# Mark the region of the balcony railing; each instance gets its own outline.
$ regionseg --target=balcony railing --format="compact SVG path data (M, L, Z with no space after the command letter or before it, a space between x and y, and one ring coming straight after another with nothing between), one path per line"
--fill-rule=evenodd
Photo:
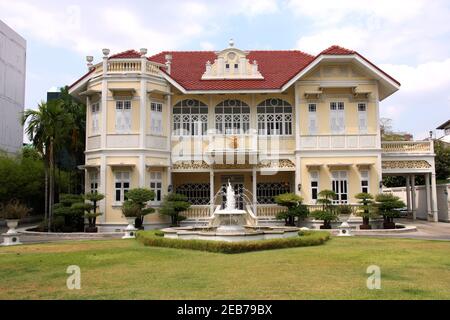
M391 141L387 142L382 142L382 149L383 153L394 153L423 154L427 154L434 153L434 150L432 141Z
M112 60L108 61L107 72L112 74L117 73L144 73L152 75L161 76L160 68L166 66L150 61L145 61L145 65L142 69L142 59L120 59L118 60ZM103 72L101 63L97 67L97 73Z
M306 135L300 136L300 148L303 150L325 150L348 149L372 149L377 147L377 134L350 134L346 135L342 134L334 134L332 135Z
M180 215L185 217L189 219L203 219L210 218L211 214L210 209L212 208L208 205L194 205L196 206L192 206L187 210L185 211L180 213Z

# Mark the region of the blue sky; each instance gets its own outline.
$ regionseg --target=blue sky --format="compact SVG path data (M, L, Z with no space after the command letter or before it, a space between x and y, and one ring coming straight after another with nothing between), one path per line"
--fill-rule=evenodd
M28 46L26 108L33 108L44 98L48 89L71 83L86 71L85 55L94 55L97 62L104 47L111 48L112 52L147 47L150 54L163 50L202 50L221 49L226 47L230 38L234 38L237 47L244 49L299 49L315 55L330 45L336 44L358 51L402 83L401 90L381 103L381 116L392 118L394 129L413 133L417 139L425 138L429 131L450 118L450 22L450 0L379 0L375 1L353 0L239 0L217 1L212 0L164 1L106 1L0 0L0 18L27 39Z

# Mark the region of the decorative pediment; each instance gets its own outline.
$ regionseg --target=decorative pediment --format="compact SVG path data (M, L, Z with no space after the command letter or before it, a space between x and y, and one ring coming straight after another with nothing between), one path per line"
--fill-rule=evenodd
M206 69L201 80L234 79L265 79L259 71L258 63L256 60L250 61L247 57L249 52L234 48L234 44L233 40L230 40L229 47L216 53L217 57L213 62L209 61L206 62Z

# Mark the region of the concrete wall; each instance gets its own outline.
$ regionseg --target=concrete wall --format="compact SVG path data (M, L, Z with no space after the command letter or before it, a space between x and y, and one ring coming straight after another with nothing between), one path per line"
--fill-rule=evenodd
M25 97L26 56L26 41L19 35L0 20L0 149L12 153L16 152L22 147L23 141L23 129L19 121L21 113L24 109Z
M439 221L450 222L450 184L446 184L442 185L437 185L438 214ZM416 205L416 215L418 219L427 219L427 201L426 194L424 186L416 186L416 195L415 199ZM397 188L387 188L383 189L383 192L391 192L395 195L399 197L406 203L406 187L399 187Z

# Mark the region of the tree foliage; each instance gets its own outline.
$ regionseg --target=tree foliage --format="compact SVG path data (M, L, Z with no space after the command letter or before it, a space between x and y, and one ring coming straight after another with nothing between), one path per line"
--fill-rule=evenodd
M400 200L400 198L390 193L386 193L384 194L378 194L375 198L375 206L377 209L378 214L382 215L385 222L393 223L393 219L399 217L399 213L398 209L404 208L406 206L404 202Z
M171 218L171 224L176 227L179 223L179 222L185 219L185 217L181 216L180 213L189 209L191 205L187 200L187 197L183 195L174 193L170 193L165 196L160 210L160 214L168 216Z
M136 227L141 228L143 224L144 217L147 215L155 212L154 208L149 207L147 203L150 201L154 200L155 194L152 190L144 188L136 188L128 191L126 195L127 199L123 204L122 213L127 217L136 217Z
M27 206L33 209L33 214L41 214L44 208L42 204L44 199L42 192L44 188L44 163L35 149L28 147L23 150L21 155L13 157L5 154L0 154L0 203L7 204L11 199L16 199Z
M295 194L291 193L285 193L287 194L282 194L275 197L275 202L279 205L287 208L286 212L282 212L277 215L277 219L284 219L287 225L291 226L295 225L295 221L297 218L297 225L299 225L301 220L302 219L307 217L309 213L308 208L302 204L303 198Z

